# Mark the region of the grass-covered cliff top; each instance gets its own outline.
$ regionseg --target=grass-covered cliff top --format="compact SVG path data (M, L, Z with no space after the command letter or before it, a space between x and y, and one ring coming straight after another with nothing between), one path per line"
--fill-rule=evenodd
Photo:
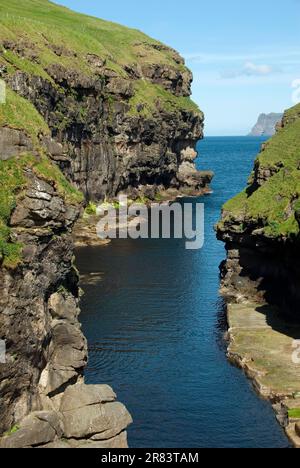
M255 164L255 170L251 178L249 187L225 205L223 211L223 219L219 226L221 230L231 228L242 233L246 229L262 229L262 233L267 236L287 238L299 235L300 207L300 104L285 112L283 121L284 126L278 130L277 134L266 143Z
M80 14L46 0L25 0L21 2L17 0L0 0L1 11L0 15L1 25L0 38L18 39L22 38L27 39L40 48L42 63L49 63L57 61L57 57L48 50L47 43L58 45L77 53L82 66L84 66L84 58L87 53L93 53L109 60L111 66L115 67L142 60L150 62L174 64L174 52L164 47L162 51L155 48L162 43L151 39L140 31L132 29L110 22ZM73 60L71 57L68 64L73 65Z
M174 75L179 74L185 81L186 89L189 90L190 74L178 53L139 31L99 19L79 14L46 0L0 0L0 75L7 81L19 71L48 80L55 87L59 88L48 72L52 65L59 65L70 72L78 73L85 77L102 81L101 69L114 75L129 80L134 91L133 96L128 100L129 114L150 117L157 112L158 103L161 108L171 112L185 110L199 115L201 112L188 96L178 96L143 75L132 78L131 74L132 70L158 66ZM35 147L34 154L23 154L8 161L0 160L0 263L9 266L16 266L21 258L21 246L14 244L9 226L10 215L27 184L26 171L29 167L41 177L53 182L57 189L68 202L76 203L82 200L82 196L69 184L56 165L52 163L40 146L40 135L51 134L48 126L44 119L30 102L11 90L7 84L6 104L0 104L0 127L6 126L23 131L29 136ZM91 58L100 62L100 73L91 63ZM139 105L142 110L137 112Z
M137 66L141 67L156 64L167 66L172 70L184 73L188 72L182 59L177 52L137 30L128 28L114 23L80 14L46 0L25 0L21 2L16 0L0 0L0 64L7 66L9 73L20 70L37 75L52 81L46 69L53 64L59 64L70 70L75 70L89 76L94 73L88 59L91 54L103 60L105 68L117 73L121 77L128 78L127 70L127 66ZM173 94L165 90L160 86L153 87L148 79L144 80L149 87L147 90L140 81L135 87L135 96L131 103L134 107L137 102L145 105L146 113L153 110L153 103L158 99L167 107L184 109L199 113L198 107L187 96L176 101ZM1 44L5 44L5 40L19 44L19 51L5 49Z

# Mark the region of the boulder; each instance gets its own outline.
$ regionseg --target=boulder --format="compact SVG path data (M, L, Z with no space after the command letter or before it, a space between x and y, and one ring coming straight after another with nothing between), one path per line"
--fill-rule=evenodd
M84 407L103 403L114 402L116 399L116 395L110 387L106 385L92 385L78 384L67 388L62 399L60 410L62 412L66 412L76 410Z
M79 313L79 310L75 298L71 294L65 295L59 293L55 293L50 296L48 304L50 313L53 318L61 320L76 321Z
M111 403L92 405L69 411L63 413L64 429L64 434L66 438L73 438L77 439L91 437L93 436L93 440L105 440L110 439L121 433L123 431L132 423L132 418L123 404L116 402Z
M54 412L47 412L35 412L24 418L19 427L13 434L3 437L0 442L0 448L20 448L33 447L53 442L56 437L61 437L62 433L62 424L59 415Z

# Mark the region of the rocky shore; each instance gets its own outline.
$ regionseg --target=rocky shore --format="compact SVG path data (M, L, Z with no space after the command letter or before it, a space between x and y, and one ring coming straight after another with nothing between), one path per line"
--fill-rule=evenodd
M155 198L159 190L190 194L207 191L213 173L197 171L195 167L195 144L203 135L203 114L190 99L192 75L177 52L135 30L80 15L45 0L24 0L21 4L11 1L0 21L0 78L6 82L6 101L0 108L0 277L2 287L0 302L0 339L6 343L6 363L0 364L0 435L0 447L61 447L122 448L127 446L126 428L133 421L124 406L117 402L114 392L106 385L88 386L84 384L84 369L87 363L87 344L80 327L80 299L79 276L74 263L73 230L89 202L99 203L123 193L135 200L140 197ZM86 244L92 236L82 234L81 243Z
M231 362L241 368L252 381L255 389L261 397L270 401L276 414L278 420L285 430L288 437L295 447L300 448L300 419L296 413L300 413L300 364L292 361L292 356L295 351L293 345L296 337L300 337L300 325L288 324L280 317L280 313L269 305L265 305L248 302L229 303L227 307L227 313L229 328L228 336L229 340L228 357Z
M299 238L299 205L300 183L299 162L300 132L299 105L286 112L275 136L263 146L254 168L248 187L240 194L225 205L223 209L222 219L217 226L217 237L226 244L227 259L221 266L221 293L227 298L230 346L228 352L229 359L243 369L252 380L260 395L270 400L273 404L279 420L294 445L300 446L299 432L300 412L300 365L294 357L300 337L299 306L300 301Z

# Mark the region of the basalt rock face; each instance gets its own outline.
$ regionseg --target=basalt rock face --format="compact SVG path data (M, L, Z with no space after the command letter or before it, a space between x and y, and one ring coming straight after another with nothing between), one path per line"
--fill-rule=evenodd
M79 323L79 298L78 275L73 265L72 228L80 213L80 204L65 198L56 182L39 174L34 166L24 169L23 192L18 196L10 218L10 241L22 245L22 262L9 269L3 263L0 272L1 289L0 304L0 338L6 341L6 362L0 365L0 433L8 432L0 441L0 448L40 447L59 447L62 443L66 447L89 446L96 447L127 447L126 427L131 423L131 418L124 406L116 402L116 396L108 386L84 386L83 372L87 362L87 344ZM5 148L10 148L11 143L20 142L26 145L22 133L2 132L2 141ZM28 140L26 150L30 151L35 145Z
M116 401L116 395L106 386L85 386L83 373L87 360L87 343L81 331L78 315L80 296L77 273L73 263L72 229L85 203L91 199L96 201L125 192L134 197L147 193L151 199L160 188L186 189L187 193L206 189L212 173L199 173L195 168L195 143L203 134L203 114L189 98L192 77L178 53L137 31L77 14L45 0L0 1L2 14L0 20L0 78L6 82L6 101L0 104L0 339L6 343L6 363L0 362L0 400L1 410L0 433L7 433L0 441L0 447L51 447L122 448L127 446L126 429L132 420L125 407Z
M283 114L277 113L272 113L268 114L262 114L260 115L256 124L253 128L249 135L254 137L259 136L264 136L269 137L274 135L275 134L277 125L280 124L281 120L282 120Z
M300 242L299 233L300 219L299 215L300 169L299 151L300 145L300 129L299 105L286 112L276 134L268 143L264 144L261 153L255 163L254 170L247 189L224 206L222 220L217 226L217 234L219 239L226 243L227 259L221 266L222 282L222 292L232 301L240 302L248 300L258 303L267 303L279 306L282 315L299 321L300 287L300 271L299 252Z
M197 171L195 167L195 144L203 135L203 114L190 99L192 76L177 52L135 30L78 14L45 0L0 1L4 13L0 19L0 78L6 82L6 100L0 107L0 279L2 287L0 298L0 339L6 342L6 363L0 363L0 400L1 410L0 433L8 432L0 441L0 447L50 447L122 448L127 446L126 428L133 420L108 386L85 386L83 373L87 360L87 345L79 324L80 298L77 273L73 263L72 229L86 202L112 198L123 191L134 199L142 195L154 199L158 191L170 188L176 193L195 194L207 189L213 173Z
M43 0L38 1L39 5L33 5L31 0L23 2L22 13L22 33L10 23L9 17L16 15L17 5L5 6L9 19L1 19L3 29L0 35L0 65L1 75L10 89L32 103L48 125L51 134L48 140L48 152L67 178L91 200L96 201L115 196L120 192L126 192L130 195L143 191L145 184L155 187L194 190L206 189L213 174L197 172L194 164L196 143L203 135L204 115L190 99L192 75L177 52L137 31L76 14ZM56 33L53 37L49 32L47 21L43 22L38 10L36 19L39 23L40 33L32 27L33 11L47 8L51 22L55 22ZM72 29L64 27L70 21Z
M102 69L101 76L87 77L80 73L72 72L60 65L53 65L46 70L54 82L19 71L7 78L10 87L20 95L31 101L45 119L51 131L51 138L47 141L49 154L69 180L79 188L88 199L97 200L115 196L121 191L131 194L132 190L147 185L202 190L212 179L195 170L194 161L197 155L194 149L197 141L203 137L203 114L183 109L168 109L157 99L152 115L143 114L143 104L137 104L133 110L130 101L134 95L134 83L138 81L129 75L125 78L113 77L108 70ZM175 79L170 69L157 66L155 75L162 88L174 94L174 99L180 93L187 96L190 91L186 83L191 83L191 74L187 71ZM145 81L149 75L142 75ZM172 79L177 82L172 86ZM151 74L150 79L155 81Z

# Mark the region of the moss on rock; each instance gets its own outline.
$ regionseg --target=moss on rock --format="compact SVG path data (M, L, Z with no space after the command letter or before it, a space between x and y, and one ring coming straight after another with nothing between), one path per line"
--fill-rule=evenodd
M218 226L220 230L240 225L241 232L250 226L262 229L262 233L268 237L287 238L299 235L300 181L300 104L286 112L283 121L283 126L278 130L277 134L266 143L256 161L254 173L250 184L247 189L225 204L223 211L223 220Z

